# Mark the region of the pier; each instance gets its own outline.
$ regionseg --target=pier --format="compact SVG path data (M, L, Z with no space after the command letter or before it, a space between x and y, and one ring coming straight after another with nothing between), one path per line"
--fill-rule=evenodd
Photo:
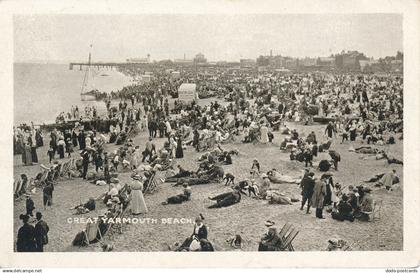
M115 67L137 66L143 66L148 64L143 63L129 62L120 62L122 63L114 62L95 62L91 63L87 62L71 62L69 65L69 70L73 70L73 68L74 66L79 67L79 70L82 70L84 66L89 66L97 68L99 70L100 68L111 69Z

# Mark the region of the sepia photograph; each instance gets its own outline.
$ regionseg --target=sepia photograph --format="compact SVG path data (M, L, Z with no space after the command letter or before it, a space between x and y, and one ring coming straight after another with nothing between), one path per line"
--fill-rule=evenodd
M0 32L4 38L0 52L0 89L2 93L0 123L0 174L4 179L1 233L5 235L0 252L0 268L38 272L53 267L95 267L234 268L383 267L387 273L408 272L399 270L417 269L420 259L418 247L419 207L418 188L419 136L419 22L418 3L395 0L380 4L379 0L336 3L322 0L277 3L269 0L260 3L249 1L129 1L125 3L93 1L84 5L71 1L60 3L44 0L26 5L6 1L0 4Z
M403 249L403 140L404 136L402 15L394 14L209 15L17 15L13 17L14 37L14 126L13 131L14 179L14 250L18 252L117 251L141 252L166 251L382 251Z

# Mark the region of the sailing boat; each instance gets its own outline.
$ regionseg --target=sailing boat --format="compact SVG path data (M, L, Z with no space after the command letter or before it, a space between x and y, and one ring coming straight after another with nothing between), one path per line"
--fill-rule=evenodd
M81 90L81 101L91 101L96 100L96 98L95 93L98 91L94 88L93 83L93 79L94 73L93 75L93 70L91 67L91 53L92 45L90 45L90 50L88 60L88 65L87 65Z

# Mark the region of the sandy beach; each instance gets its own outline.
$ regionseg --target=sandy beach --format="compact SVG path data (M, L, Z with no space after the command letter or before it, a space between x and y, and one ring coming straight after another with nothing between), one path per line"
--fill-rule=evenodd
M207 197L231 190L223 184L211 184L192 186L192 200L179 205L160 205L166 198L181 192L181 187L174 187L168 183L159 184L157 192L144 196L150 212L144 218L157 219L158 224L124 224L122 234L106 235L103 241L112 244L115 251L168 251L170 246L177 242L181 242L192 233L193 223L162 223L162 218L194 219L201 212L209 229L209 238L217 251L239 251L230 247L225 241L240 233L245 242L242 251L256 251L261 237L265 231L264 221L269 219L275 222L278 230L287 222L292 224L300 231L293 244L296 251L317 250L325 250L328 244L326 240L336 237L346 240L353 250L403 250L403 169L401 165L390 165L384 160L377 160L373 157L362 160L363 155L347 152L350 145L357 147L362 145L361 141L340 144L341 139L336 137L331 147L342 155L338 173L333 171L335 181L345 186L352 185L357 186L374 175L396 169L401 182L397 188L391 192L375 188L372 184L368 185L374 189L372 195L375 200L384 200L380 219L376 219L372 222L341 222L333 220L330 214L325 213L326 220L315 219L314 208L309 215L299 210L300 202L289 205L269 205L267 200L257 200L243 195L241 203L226 208L212 209L207 208L212 202ZM42 192L38 189L33 198L36 207L35 211L41 211L50 227L49 244L45 246L44 251L102 251L98 242L87 247L72 247L71 243L77 233L87 225L82 223L69 223L69 218L75 217L70 209L81 202L85 202L90 197L96 197L105 192L109 186L97 186L78 178L70 180L60 180L55 187L53 206L43 211L42 206ZM223 149L238 149L239 155L233 157L233 165L224 166L225 171L236 175L236 181L249 178L249 171L254 157L260 161L262 172L274 168L286 175L297 177L303 175L304 163L289 160L289 154L280 151L279 146L284 137L277 130L272 144L240 144L241 135L234 143L223 145ZM190 170L198 169L197 158L203 153L198 153L189 145L182 159L176 159L176 163ZM40 166L22 166L21 157L17 155L14 159L14 175L16 179L23 172L32 178L40 170ZM290 129L296 128L305 135L312 131L318 136L322 136L326 126L317 124L308 126L285 122ZM21 224L18 216L25 211L25 202L23 198L14 202L14 227L15 241L17 230ZM271 186L294 194L300 197L300 190L297 184L275 184ZM397 158L402 158L402 141L398 139L396 145L387 145L388 153ZM134 138L134 144L143 148L148 135L145 130ZM41 164L47 164L47 147L37 149ZM96 210L88 214L75 216L85 218L97 215L106 205L100 204ZM130 172L119 174L120 182L125 183L130 181ZM162 147L165 138L154 139L157 147ZM107 144L106 150L111 151L119 147L113 144ZM321 173L314 168L315 176L319 177ZM199 103L209 103L208 99ZM315 159L315 167L320 159ZM78 156L77 150L72 156ZM317 158L328 154L324 153Z

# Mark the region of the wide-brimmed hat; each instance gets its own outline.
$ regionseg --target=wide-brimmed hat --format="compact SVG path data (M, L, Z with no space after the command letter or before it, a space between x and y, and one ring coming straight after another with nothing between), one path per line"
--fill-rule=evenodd
M268 220L265 222L265 226L270 227L274 225L276 223L274 221Z

